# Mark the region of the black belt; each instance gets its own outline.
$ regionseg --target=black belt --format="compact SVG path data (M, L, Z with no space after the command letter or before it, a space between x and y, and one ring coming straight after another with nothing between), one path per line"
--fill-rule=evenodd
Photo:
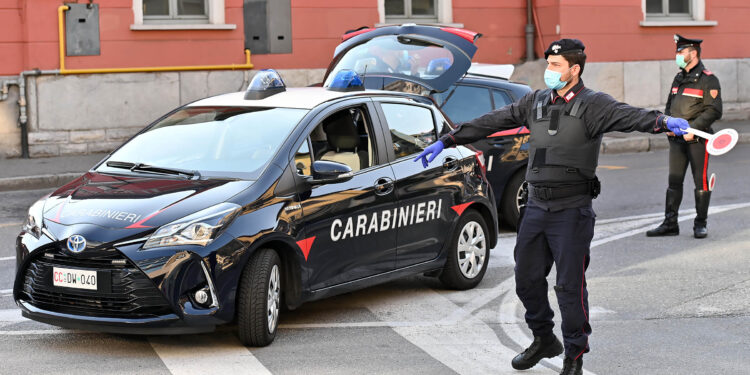
M579 195L590 195L595 198L600 194L600 184L598 178L595 178L584 183L572 185L556 187L540 186L535 186L529 185L529 187L533 192L534 198L545 201L559 199Z

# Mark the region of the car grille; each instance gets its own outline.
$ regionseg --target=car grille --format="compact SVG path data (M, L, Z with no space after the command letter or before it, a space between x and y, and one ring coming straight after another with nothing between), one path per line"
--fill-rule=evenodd
M21 294L31 304L41 309L62 313L99 317L128 318L132 319L147 318L172 314L172 309L161 293L147 277L131 262L116 250L100 251L94 255L87 254L85 258L74 257L58 249L40 250L30 262L25 271L25 280ZM107 293L91 290L82 290L56 287L52 285L53 266L102 271L108 271L111 276L111 290Z

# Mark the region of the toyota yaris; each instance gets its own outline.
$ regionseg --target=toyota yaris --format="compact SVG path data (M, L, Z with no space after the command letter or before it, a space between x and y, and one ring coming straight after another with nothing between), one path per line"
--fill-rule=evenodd
M211 331L218 325L237 321L240 340L247 345L269 345L274 339L282 306L293 310L302 303L415 274L437 275L448 288L465 289L478 285L487 269L490 249L496 244L497 215L480 156L466 147L449 148L426 168L412 159L445 130L445 120L430 98L420 95L364 89L356 70L368 65L437 91L444 90L465 72L475 51L473 32L409 25L380 28L353 36L339 46L322 88L286 88L276 71L258 72L247 91L208 98L180 107L148 126L86 173L33 204L17 241L17 273L13 296L25 317L59 326L122 333L185 333ZM413 56L409 68L391 65L393 57Z

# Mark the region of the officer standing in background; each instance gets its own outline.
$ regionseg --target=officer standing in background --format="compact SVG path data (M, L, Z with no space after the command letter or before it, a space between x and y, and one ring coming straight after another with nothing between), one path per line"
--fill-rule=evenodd
M706 69L701 61L701 40L685 38L675 33L674 38L676 45L676 63L681 69L672 83L666 106L666 114L687 119L692 128L712 133L711 124L722 117L722 105L719 80L713 73ZM707 234L707 214L711 193L708 187L707 171L709 154L706 150L706 140L696 137L690 133L681 136L668 133L669 145L669 171L664 222L656 228L648 231L647 236L679 235L678 212L683 193L683 184L688 164L690 165L695 184L695 204L697 215L694 221L693 233L695 238L705 238Z
M531 131L529 157L526 178L529 184L528 204L522 210L514 256L516 291L526 310L525 319L534 336L532 345L512 360L513 369L530 369L544 358L553 357L565 352L564 366L560 374L582 374L582 355L589 350L588 337L591 332L585 275L590 260L589 251L594 228L595 215L591 201L599 194L599 182L595 175L602 134L613 131L629 132L636 131L656 133L671 131L682 136L687 121L618 102L609 95L586 88L580 77L584 70L586 58L583 42L576 39L562 39L552 43L545 52L548 65L543 78L549 89L533 91L516 102L463 124L428 147L414 161L421 160L425 167L446 147L474 142L500 130L526 125ZM549 305L547 277L554 262L557 273L555 289L562 317L563 346L553 333L553 312Z

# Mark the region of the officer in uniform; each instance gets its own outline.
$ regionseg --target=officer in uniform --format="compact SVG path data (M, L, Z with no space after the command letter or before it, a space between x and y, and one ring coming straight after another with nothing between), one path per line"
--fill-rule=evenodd
M589 351L588 338L590 331L585 273L590 260L589 250L594 228L595 214L592 209L592 199L599 194L599 182L595 174L602 134L613 131L628 132L636 131L656 133L672 131L676 134L685 134L680 130L687 127L687 121L618 102L609 95L586 88L580 77L584 69L586 57L583 43L576 39L562 39L552 43L545 53L548 63L544 78L549 89L533 91L516 102L463 124L428 147L414 161L421 160L425 167L446 147L474 142L497 131L525 125L530 129L530 153L526 176L528 183L528 203L522 211L514 254L516 291L526 310L525 319L534 336L531 346L514 358L511 365L516 369L530 369L543 358L553 357L565 352L564 366L561 374L582 374L582 353ZM553 312L549 305L547 277L554 262L557 273L555 289L561 311L564 347L553 333Z
M712 133L711 124L722 116L722 105L719 80L713 73L706 69L700 59L702 40L685 38L675 33L674 38L676 45L676 63L681 69L674 79L667 101L665 114L687 119L692 128ZM694 221L693 233L695 238L705 238L707 234L707 214L711 193L708 187L707 169L709 156L706 150L706 140L696 137L692 134L678 135L668 133L669 145L669 165L668 186L666 198L665 220L657 228L647 231L647 236L679 235L677 216L683 193L683 184L688 164L690 165L695 185L695 204L697 215Z

